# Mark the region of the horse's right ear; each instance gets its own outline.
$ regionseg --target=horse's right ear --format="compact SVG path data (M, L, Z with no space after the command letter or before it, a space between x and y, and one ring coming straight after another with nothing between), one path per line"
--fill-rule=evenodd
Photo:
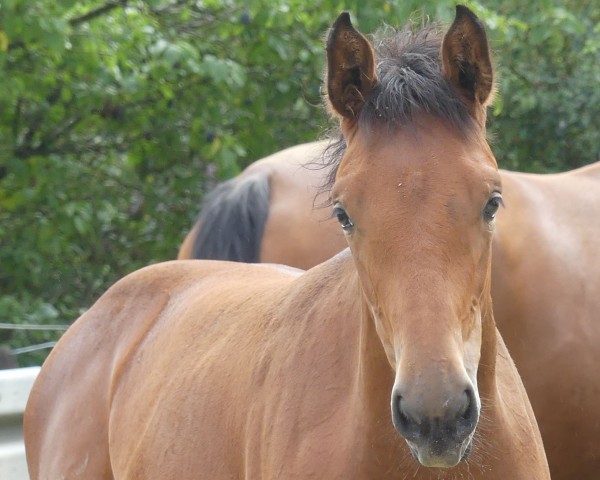
M326 78L328 99L331 107L335 113L345 118L352 120L356 119L368 96L376 82L375 63L374 52L368 40L352 26L348 12L343 12L334 23L328 35L326 48L327 52L327 74Z

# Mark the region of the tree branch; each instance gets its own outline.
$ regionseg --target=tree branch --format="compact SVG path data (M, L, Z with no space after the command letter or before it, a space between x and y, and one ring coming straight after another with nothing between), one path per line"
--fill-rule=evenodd
M110 1L105 4L82 15L78 17L75 17L69 20L69 25L74 26L87 22L107 13L112 10L119 7L123 7L127 4L128 0L120 0L116 1Z

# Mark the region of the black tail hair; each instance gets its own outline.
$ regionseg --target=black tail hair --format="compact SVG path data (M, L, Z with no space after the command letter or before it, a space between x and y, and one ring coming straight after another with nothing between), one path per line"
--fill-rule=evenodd
M258 263L260 259L260 247L269 210L270 194L270 184L268 175L261 173L257 173L231 179L217 186L205 197L199 219L199 231L194 241L191 258L235 261L253 263Z

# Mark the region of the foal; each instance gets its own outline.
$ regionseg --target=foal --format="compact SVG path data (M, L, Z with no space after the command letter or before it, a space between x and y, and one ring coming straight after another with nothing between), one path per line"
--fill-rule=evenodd
M334 213L351 249L302 274L263 266L211 261L170 262L141 269L118 282L67 331L43 367L30 396L24 422L28 462L32 478L157 479L428 479L444 468L444 478L548 480L548 469L537 425L518 374L495 327L490 298L491 241L496 211L501 201L501 186L495 160L485 139L485 107L492 89L492 70L484 28L471 11L459 5L454 22L442 40L432 28L419 32L404 31L376 43L377 57L367 39L352 27L348 13L340 14L327 39L327 101L342 130L348 148L333 166L336 172L331 192Z

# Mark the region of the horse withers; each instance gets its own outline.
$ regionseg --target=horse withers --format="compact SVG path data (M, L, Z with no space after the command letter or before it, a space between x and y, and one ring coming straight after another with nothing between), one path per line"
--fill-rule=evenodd
M445 477L483 479L549 479L549 473L539 431L519 375L495 327L490 298L491 240L502 188L496 162L485 139L485 109L492 87L492 71L485 31L473 13L459 5L454 22L443 39L432 26L419 31L404 30L371 45L343 12L330 30L327 42L327 87L329 108L338 120L348 147L332 166L336 173L331 192L333 211L351 248L303 274L249 264L208 261L177 261L148 267L119 280L68 330L45 363L31 393L23 422L31 478L140 478L364 479Z

